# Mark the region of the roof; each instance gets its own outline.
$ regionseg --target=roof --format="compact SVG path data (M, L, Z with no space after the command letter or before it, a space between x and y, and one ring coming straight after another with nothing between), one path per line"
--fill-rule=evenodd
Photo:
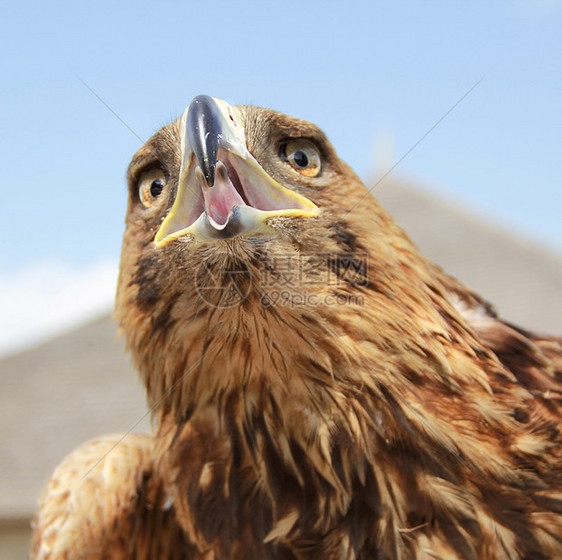
M107 316L27 351L0 361L0 518L15 518L30 517L34 511L41 491L50 473L66 454L81 443L97 435L114 432L149 430L149 419L146 415L145 394L125 354L123 341L115 340L116 327Z
M380 203L392 213L396 220L408 233L425 255L490 302L504 319L529 329L552 334L562 334L562 256L536 242L514 233L456 205L408 183L387 178L373 191Z
M0 518L24 518L32 515L42 488L50 473L63 456L85 440L103 433L150 430L144 393L124 351L123 342L115 340L115 326L107 316L32 349L0 361ZM506 319L536 330L562 333L562 257L502 229L414 187L388 179L376 191L376 196L406 230L427 256L492 302Z

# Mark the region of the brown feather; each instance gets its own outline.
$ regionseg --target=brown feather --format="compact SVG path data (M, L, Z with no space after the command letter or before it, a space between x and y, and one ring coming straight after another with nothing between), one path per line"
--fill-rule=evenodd
M173 200L180 168L180 126L178 120L157 133L134 157L129 174L130 196L115 313L155 411L158 428L153 449L154 475L172 497L177 517L196 559L423 559L536 560L562 557L562 453L560 429L562 354L560 340L531 334L500 321L487 303L424 258L407 236L369 194L355 174L340 160L322 132L309 123L256 107L240 107L249 151L273 179L313 201L321 209L317 217L272 219L277 235L266 240L249 235L200 245L182 237L160 249L152 241ZM295 175L278 156L279 141L300 136L315 142L323 158L322 174L315 180ZM145 212L138 200L137 189L144 170L157 166L165 172L170 190L161 209ZM236 305L224 305L237 295L244 295ZM285 301L270 297L284 291Z
M175 517L175 510L163 486L153 473L152 456L154 444L151 437L138 434L115 434L96 439L75 450L57 467L45 489L35 521L31 555L32 560L78 559L89 560L105 558L135 560L148 560L154 558L165 560L185 559L191 557L190 548Z

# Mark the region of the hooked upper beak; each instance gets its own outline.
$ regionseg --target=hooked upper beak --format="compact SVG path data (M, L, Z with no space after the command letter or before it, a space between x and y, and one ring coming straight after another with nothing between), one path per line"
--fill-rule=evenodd
M189 234L202 240L224 239L264 229L267 218L282 216L311 216L317 213L318 207L308 199L281 185L268 175L247 149L241 112L238 108L218 99L201 94L193 100L181 118L181 145L182 161L177 192L173 206L156 234L155 240L156 246L162 246L179 237Z

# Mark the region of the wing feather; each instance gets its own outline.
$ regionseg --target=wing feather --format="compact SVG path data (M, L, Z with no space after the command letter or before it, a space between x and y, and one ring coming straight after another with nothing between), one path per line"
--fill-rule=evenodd
M105 558L136 560L170 560L193 557L175 517L175 512L163 487L153 471L152 459L153 437L140 434L112 434L95 439L81 446L67 456L54 472L44 490L34 525L30 560L72 559L91 560Z

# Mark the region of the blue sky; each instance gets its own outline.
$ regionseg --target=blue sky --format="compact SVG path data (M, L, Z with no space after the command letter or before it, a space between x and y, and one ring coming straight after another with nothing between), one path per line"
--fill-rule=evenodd
M113 277L108 272L118 260L125 208L124 174L128 161L141 142L80 82L84 79L143 140L182 112L194 95L205 93L238 103L262 105L313 121L324 129L340 154L362 177L368 177L377 161L377 138L392 138L394 162L413 147L483 75L484 79L395 169L397 175L417 178L441 195L562 252L562 1L521 0L489 3L342 1L215 2L5 2L2 9L3 31L0 65L4 83L0 93L0 153L4 185L0 227L2 242L0 269L1 304L6 310L0 329L12 333L7 346L29 339L30 317L41 315L34 337L49 330L49 318L63 326L66 316L82 317L111 299Z

